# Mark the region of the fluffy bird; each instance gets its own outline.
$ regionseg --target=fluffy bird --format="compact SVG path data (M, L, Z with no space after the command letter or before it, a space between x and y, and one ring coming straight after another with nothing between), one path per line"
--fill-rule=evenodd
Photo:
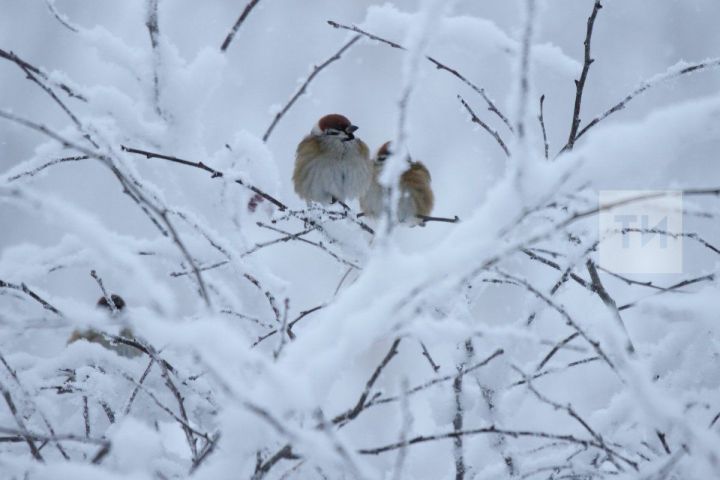
M372 168L367 145L353 134L359 128L352 124L344 115L330 114L322 117L297 147L293 180L295 192L307 202L317 202L325 205L357 198L366 192L371 182Z
M398 222L415 225L423 221L417 216L427 216L431 213L434 203L434 197L431 187L431 176L425 165L417 161L411 161L408 168L403 172L399 180L400 196L397 211ZM360 206L365 215L372 218L380 216L384 206L386 191L384 187L378 182L378 178L382 171L385 161L392 153L390 149L390 142L386 142L378 151L374 160L372 181L367 191L360 199Z

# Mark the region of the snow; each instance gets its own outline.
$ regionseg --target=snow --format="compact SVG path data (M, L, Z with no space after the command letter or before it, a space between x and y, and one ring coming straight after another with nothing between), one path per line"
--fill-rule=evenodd
M717 53L720 32L707 22L720 14L720 5L709 0L604 3L596 21L588 81L583 97L580 130L598 118L571 150L558 155L568 138L591 1L446 2L435 0L276 2L259 0L224 54L219 46L244 6L221 2L158 1L159 37L153 50L145 23L152 0L99 1L91 6L60 0L18 3L0 0L0 48L43 70L37 79L53 91L56 100L11 62L0 57L0 393L0 469L8 478L177 479L268 478L539 478L717 478L720 390L718 326L720 90ZM437 202L433 216L460 217L460 223L431 222L414 228L357 218L358 202L326 208L310 207L293 193L291 175L296 145L323 114L346 114L372 152L389 139L398 153L389 159L381 180L392 187L404 169L406 153L428 165ZM602 262L602 250L618 231L603 231L597 216L619 212L598 203L603 191L682 192L682 226L682 273L635 272L619 275ZM405 52L363 37L317 75L264 141L269 124L316 68L357 33L330 28L328 19L405 46ZM521 119L527 135L519 140L471 87L425 59L428 54L485 91L514 128ZM72 332L90 329L137 355L130 358L91 340L68 341ZM472 124L457 94L506 142L512 154L508 159L490 134ZM103 294L92 269L108 293L121 294L128 306L116 316L95 306ZM532 26L526 99L519 88L524 31ZM550 151L547 162L537 115L541 93ZM49 129L51 137L9 119L8 112ZM42 462L33 459L27 437L38 447ZM535 16L525 23L526 6L537 3ZM279 200L283 208L255 194L258 190ZM590 267L596 267L602 286L594 285ZM190 163L171 162L152 153L176 157ZM214 178L202 165L223 173ZM64 84L83 97L67 95Z

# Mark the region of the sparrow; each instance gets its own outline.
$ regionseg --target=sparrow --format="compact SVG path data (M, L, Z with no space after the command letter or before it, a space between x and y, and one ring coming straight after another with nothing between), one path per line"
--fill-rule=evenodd
M338 114L330 114L322 117L312 129L310 133L297 146L293 178L294 190L300 197L308 202L317 202L325 205L357 198L366 192L371 182L372 164L369 158L369 150L366 144L353 134L359 128L352 124L345 116Z
M93 328L90 328L82 331L77 329L72 332L67 342L68 345L74 342L82 339L92 343L96 343L123 356L132 358L141 354L141 352L133 347L119 343L110 341L105 334ZM105 296L100 297L96 304L99 309L106 310L108 314L112 316L120 313L125 308L126 304L123 298L115 293L110 296L115 308L114 312ZM135 339L132 330L126 326L119 331L119 336L131 340Z
M414 225L422 223L422 219L417 216L428 216L432 211L434 204L434 197L431 187L431 176L424 164L418 161L409 161L409 165L399 178L400 196L397 209L398 222ZM365 194L360 198L360 206L365 215L372 218L380 216L384 207L384 201L387 190L380 184L378 180L386 160L392 153L390 149L390 141L381 146L376 155L373 164L373 174L370 186Z

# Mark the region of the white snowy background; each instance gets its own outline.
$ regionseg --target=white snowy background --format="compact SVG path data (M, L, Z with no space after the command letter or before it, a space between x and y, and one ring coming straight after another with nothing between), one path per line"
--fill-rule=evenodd
M715 0L604 0L593 25L591 64L582 99L580 129L648 81L657 82L580 137L573 150L557 155L568 141L592 0L445 1L259 0L224 52L220 47L247 2L168 0L0 0L0 394L0 477L21 479L322 478L412 479L591 478L720 479L719 259L720 117L720 4ZM373 224L375 238L340 208L310 209L294 194L290 180L295 146L327 112L348 115L373 151L405 130L408 151L428 166L437 201L433 215L460 218L459 224L432 222L423 228ZM618 275L598 262L598 191L603 190L667 190L683 190L683 273ZM363 36L318 74L263 142L269 125L318 65L332 57L355 34L326 24L329 19L407 46L406 52ZM66 343L73 330L97 329L111 342L125 325L137 336L127 358L94 342ZM101 294L93 269L108 291L123 296L128 308L113 318L94 307ZM469 85L422 58L426 53L479 87L507 118L512 132ZM176 162L124 152L122 146L178 157L225 173L222 177ZM510 156L470 118L458 95L506 142ZM265 199L252 209L254 193L233 180L256 187L288 206L284 212ZM538 113L542 94L549 150L546 161ZM406 126L399 125L401 96L409 92ZM155 49L146 24L156 11L158 24ZM704 62L706 66L686 75L682 68Z

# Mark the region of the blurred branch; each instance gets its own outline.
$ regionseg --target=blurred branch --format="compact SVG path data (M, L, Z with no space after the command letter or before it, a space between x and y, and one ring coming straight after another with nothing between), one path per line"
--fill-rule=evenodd
M544 119L544 112L543 108L544 104L545 96L544 94L540 96L539 107L539 113L538 118L541 128L543 137L544 147L544 155L546 160L548 159L549 151L549 147L547 137L546 129Z
M353 37L338 50L335 54L319 65L315 66L313 70L303 83L295 94L291 98L288 102L275 116L273 120L265 132L262 138L263 142L267 142L268 139L278 123L298 99L301 96L305 93L308 86L319 73L330 64L340 59L343 54L354 44L360 39L360 34Z
M569 343L580 335L578 332L574 332L574 333L566 337L556 344L553 347L548 353L542 360L535 369L535 373L541 370L553 356Z
M472 122L479 125L495 138L496 141L505 153L506 157L510 157L510 153L505 143L502 139L497 130L492 129L476 115L467 102L458 94L457 97L468 112L471 116Z
M453 218L445 217L441 217L422 215L415 215L422 221L421 225L431 222L450 223L459 223L460 221L459 217L456 214Z
M461 81L482 97L488 105L488 110L492 112L500 118L510 131L514 131L507 117L498 109L493 101L489 98L484 89L476 86L456 70L440 62L433 57L429 56L424 57L434 65L437 69L446 71ZM354 25L345 25L329 20L326 22L333 27L358 33L368 38L385 44L393 48L403 50L407 50L404 46L373 34L363 30Z
M293 326L304 318L304 317L321 309L327 305L323 304L304 311L303 311L292 321L287 325L287 334L289 338L293 339L296 337L292 331ZM260 337L252 344L251 349L266 339L278 333L279 329L274 329L264 335Z
M600 0L595 0L592 12L588 18L587 23L586 36L584 42L584 61L583 66L579 80L575 80L576 92L572 122L568 141L562 151L569 151L573 149L574 144L578 137L578 131L581 121L580 117L582 98L590 66L595 61L591 57L591 42L595 20L599 11L602 7Z
M356 418L367 406L366 402L372 388L382 372L398 352L397 348L402 338L396 338L393 342L390 348L367 382L364 389L355 405L345 412L334 417L332 421L333 425L343 424Z
M626 326L618 309L616 302L609 294L602 283L594 262L589 257L586 262L586 266L592 280L593 289L601 299L611 313L623 332L626 341L625 348L627 353L631 355L635 354L635 349Z
M427 360L432 369L436 374L439 369L440 369L440 365L436 364L429 352L425 344L421 341L418 343L420 343L422 350L422 354Z
M127 416L130 412L133 403L136 397L138 392L148 375L151 369L155 362L155 359L151 357L150 361L139 379L136 384L130 396L127 401L125 406L123 410L123 415Z
M145 24L149 34L152 50L153 91L153 103L156 112L159 116L163 115L160 105L160 78L159 80L160 68L159 32L158 5L159 0L147 0L147 14Z
M536 0L525 0L525 16L521 46L519 64L519 88L517 104L518 112L516 120L516 129L518 137L522 143L525 136L525 125L529 94L530 84L530 65L533 35L536 19Z
M0 353L0 361L3 365L22 393L25 399L29 404L32 410L32 413L37 413L42 420L51 436L55 437L56 433L46 415L39 408L33 397L21 382L15 370L11 368L7 361L2 353ZM65 460L70 460L69 456L63 447L59 440L53 440L53 442L60 453Z
M254 8L259 2L261 0L250 0L241 13L239 17L227 35L220 48L221 52L225 52L233 40L239 29Z
M23 283L19 285L14 284L6 282L0 279L0 288L6 288L15 290L23 292L25 294L42 305L44 309L48 310L62 317L65 317L60 311L49 303L28 287Z
M52 160L40 166L28 171L18 174L12 176L7 179L8 183L17 180L22 177L27 176L33 176L45 169L51 166L62 163L79 161L89 159L90 157L86 155L82 155L80 156L73 156L60 158Z
M76 27L70 24L68 20L63 15L58 12L54 4L54 0L45 0L47 6L52 15L58 20L58 22L69 30L75 33L78 33L79 29Z
M366 455L375 455L397 449L402 448L404 444L410 445L454 438L461 436L472 436L482 434L491 434L508 436L512 438L518 438L525 437L557 440L580 445L584 447L591 447L602 448L595 440L583 439L570 435L557 434L540 431L532 431L501 429L492 425L488 427L426 435L421 435L408 440L404 443L395 443L373 448L360 449L356 452Z
M19 429L19 435L23 437L29 448L32 455L37 461L44 462L44 460L40 453L38 448L35 444L35 438L28 431L22 417L19 413L10 392L0 380L0 390L9 409Z

